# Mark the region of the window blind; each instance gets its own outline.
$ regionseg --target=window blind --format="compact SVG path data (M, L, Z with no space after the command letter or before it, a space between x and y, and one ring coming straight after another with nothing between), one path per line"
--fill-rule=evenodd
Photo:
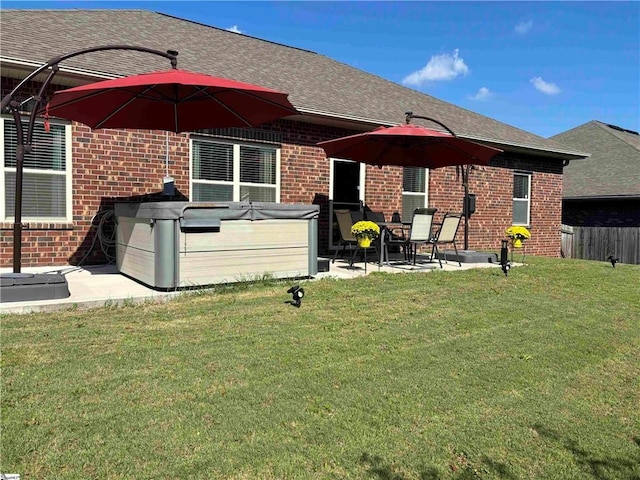
M408 223L412 221L413 213L416 208L421 208L426 206L426 169L422 167L403 167L403 184L402 207L402 221Z
M276 156L274 148L264 148L248 146L240 146L240 181L248 183L276 184Z
M218 181L233 181L233 145L224 143L202 142L193 141L193 178L196 179Z
M403 167L403 192L425 193L426 177L426 169L421 167Z
M46 132L42 123L35 123L34 128L32 142L33 147L31 153L25 153L23 164L22 205L22 219L60 219L67 220L67 181L70 174L67 170L67 129L66 125L51 123L49 132ZM4 204L4 221L15 216L16 154L18 140L16 126L13 119L1 118L4 147L2 153L4 176L4 194L1 199ZM27 126L23 125L25 131Z
M50 124L50 132L45 132L43 125L36 123L34 127L32 143L34 149L29 153L25 153L23 164L25 169L38 169L64 171L66 167L65 130L65 125ZM4 167L16 168L16 160L17 138L16 126L13 120L4 119Z

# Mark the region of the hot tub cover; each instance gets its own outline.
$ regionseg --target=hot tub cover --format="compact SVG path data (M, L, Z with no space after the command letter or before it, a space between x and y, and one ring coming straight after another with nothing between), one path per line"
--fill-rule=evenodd
M319 205L287 204L260 202L147 202L143 203L115 203L115 217L145 218L159 220L181 220L188 223L196 223L200 220L216 219L225 220L251 220L284 219L308 219L317 218L319 214Z

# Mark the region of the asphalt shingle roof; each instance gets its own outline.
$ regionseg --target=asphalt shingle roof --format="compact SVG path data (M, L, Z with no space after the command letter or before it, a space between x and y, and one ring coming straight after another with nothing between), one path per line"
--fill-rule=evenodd
M600 197L609 197L613 196L626 197L640 197L640 134L626 130L597 121L591 121L587 123L552 137L552 139L582 151L590 152L591 156L585 160L573 161L564 169L563 182L563 198Z
M460 136L496 144L555 154L561 157L580 157L580 152L558 143L413 90L316 53L145 10L4 10L0 18L0 53L3 62L29 62L39 65L53 57L89 47L112 44L136 45L164 51L171 49L179 51L178 62L179 68L230 78L287 92L292 103L302 112L363 121L372 124L392 125L402 123L406 111L411 110L420 115L437 118ZM79 56L64 61L60 66L115 75L127 75L169 68L168 60L136 52L99 52Z

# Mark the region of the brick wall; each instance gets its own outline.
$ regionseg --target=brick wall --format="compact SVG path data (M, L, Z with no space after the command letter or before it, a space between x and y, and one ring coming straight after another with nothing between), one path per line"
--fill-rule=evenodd
M530 254L555 257L560 255L560 247L561 235L560 231L562 188L562 168L560 162L546 161L538 157L515 156L502 154L494 158L488 166L475 166L469 176L469 192L476 195L476 212L471 216L469 224L469 248L473 250L486 250L499 252L505 229L512 225L513 170L532 172L531 196L531 223L529 228L533 237L526 242L526 253ZM457 174L455 166L430 171L429 184L429 206L437 208L436 221L440 221L446 212L462 212L464 191L461 179ZM456 238L459 247L464 246L464 219Z
M633 199L611 199L605 200L601 199L585 200L564 200L563 204L562 223L571 226L600 227L640 227L640 199L637 198Z

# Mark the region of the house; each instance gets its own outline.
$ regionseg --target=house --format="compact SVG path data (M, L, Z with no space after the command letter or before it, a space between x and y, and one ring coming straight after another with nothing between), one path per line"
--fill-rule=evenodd
M244 200L320 205L319 253L328 255L337 245L333 208L357 209L363 204L390 217L395 211L407 218L417 206L437 207L439 213L462 210L463 188L454 168L431 170L395 167L377 168L338 159L327 159L318 142L404 122L405 111L438 119L463 138L497 147L505 151L485 166L475 169L470 176L469 191L476 195L476 209L469 226L469 248L498 251L505 228L513 224L527 225L533 231L526 253L550 256L559 256L563 162L584 157L582 152L394 83L313 52L228 31L159 13L141 10L3 10L0 20L1 36L2 96L11 91L23 78L50 58L94 46L119 44L141 46L157 50L177 50L179 68L247 82L286 92L300 114L252 129L209 130L176 135L150 131L92 130L85 125L50 119L51 132L37 124L34 151L25 161L22 264L26 266L105 262L105 255L98 247L98 226L115 201L166 200L161 185L167 173L175 179L176 197L196 201L219 200L237 201ZM77 56L61 62L51 91L98 80L170 68L165 59L138 52L108 51ZM15 127L10 116L2 114L0 133L1 151L0 180L5 194L0 197L0 266L11 266L15 164ZM269 176L243 170L250 162L243 161L257 152ZM33 82L20 91L23 100L38 92L39 82ZM228 158L236 170L224 173L218 166Z
M591 156L585 160L571 163L564 169L563 184L563 204L562 223L571 226L596 227L640 227L640 135L636 132L597 121L591 121L550 138L580 151L590 152Z
M604 261L612 257L623 263L640 264L640 135L634 131L597 121L591 121L582 125L552 137L552 139L577 149L592 153L588 159L570 163L565 167L563 182L563 210L562 214L563 230L563 254L575 258Z

